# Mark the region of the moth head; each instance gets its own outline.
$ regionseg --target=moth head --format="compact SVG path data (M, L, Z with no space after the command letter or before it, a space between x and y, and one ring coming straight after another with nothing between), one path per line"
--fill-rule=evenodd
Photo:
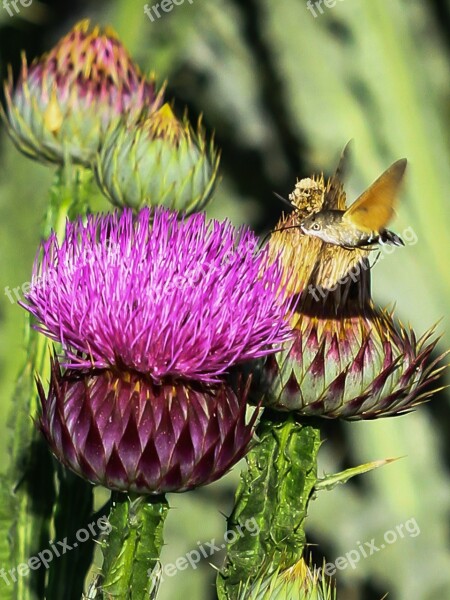
M313 235L318 235L322 231L323 227L323 221L319 213L313 213L302 221L300 225L301 230L306 234Z

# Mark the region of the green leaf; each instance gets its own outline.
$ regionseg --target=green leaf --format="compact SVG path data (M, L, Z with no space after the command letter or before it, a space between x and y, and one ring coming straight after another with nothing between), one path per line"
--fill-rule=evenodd
M366 473L400 459L399 458L383 459L374 461L351 468L336 474L328 475L316 481L315 491L325 490L330 490L339 484L343 484L353 477L361 474Z

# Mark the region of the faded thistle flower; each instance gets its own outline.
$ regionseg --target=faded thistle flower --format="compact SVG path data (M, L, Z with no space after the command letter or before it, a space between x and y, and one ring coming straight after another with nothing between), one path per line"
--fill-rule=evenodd
M178 213L161 208L143 209L134 217L130 209L110 215L89 216L86 222L67 223L65 239L60 245L54 233L43 244L35 262L31 289L23 305L37 320L36 328L62 345L62 370L55 358L48 395L39 385L42 407L41 428L57 458L82 477L113 489L143 493L181 491L219 479L246 451L252 432L255 416L246 424L245 410L248 382L242 381L238 390L230 388L223 376L234 364L270 354L291 337L291 328L285 317L288 300L279 293L284 270L270 259L267 251L259 251L256 236L245 227L237 231L229 223L209 222L203 214L178 219Z
M23 54L21 72L15 86L11 74L5 85L6 111L4 115L10 136L18 148L27 155L38 160L62 163L68 158L73 162L88 165L94 157L99 147L102 137L109 126L122 118L130 122L136 121L144 110L149 111L157 109L161 103L161 94L156 94L154 81L144 78L113 31L107 29L103 31L97 26L90 30L89 20L83 20L74 26L72 30L58 42L50 52L35 60L29 65Z
M298 277L294 280L287 274L285 280L290 295L300 298L292 323L295 330L295 338L291 347L267 359L262 370L264 384L268 386L266 401L268 405L284 410L294 410L304 415L353 419L367 419L406 412L430 397L436 390L430 391L430 384L436 380L444 367L436 367L441 358L431 361L430 356L437 343L432 329L418 339L413 331L404 327L394 319L392 314L375 306L370 297L370 251L362 248L347 249L304 234L298 225L306 216L321 209L326 195L334 194L337 210L345 210L346 196L341 183L336 175L325 184L323 176L299 181L290 197L294 210L289 216L283 217L270 238L269 244L272 255L280 255L286 271L294 266Z
M182 210L188 213L201 210L205 206L213 191L218 169L219 156L211 143L207 144L200 123L197 135L192 129L186 117L181 122L176 118L168 104L164 104L160 109L145 117L137 124L128 125L122 122L110 131L104 141L96 162L96 174L100 187L115 205L120 207L127 206L137 210L144 205L163 205L171 209Z

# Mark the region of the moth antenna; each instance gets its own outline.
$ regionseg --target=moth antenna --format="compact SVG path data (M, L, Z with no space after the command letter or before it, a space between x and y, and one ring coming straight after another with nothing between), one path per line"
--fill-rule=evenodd
M291 208L295 208L294 207L291 201L274 191L272 193L280 200L285 204Z

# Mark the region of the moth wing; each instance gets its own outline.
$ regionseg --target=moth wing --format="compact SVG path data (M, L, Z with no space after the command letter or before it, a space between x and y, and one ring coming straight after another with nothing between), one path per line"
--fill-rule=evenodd
M352 140L350 140L344 148L341 154L338 165L335 172L328 182L325 192L322 210L345 210L345 194L343 186L343 182L349 161L352 145Z
M337 250L335 246L328 244L322 242L322 246L320 252L320 257L317 261L308 283L326 290L329 289L333 290L341 279L345 278L362 260L370 255L370 251L361 248L348 250L342 247Z
M394 206L407 164L407 159L400 159L394 163L347 209L343 217L344 221L355 226L360 229L368 232L383 230L395 214Z

